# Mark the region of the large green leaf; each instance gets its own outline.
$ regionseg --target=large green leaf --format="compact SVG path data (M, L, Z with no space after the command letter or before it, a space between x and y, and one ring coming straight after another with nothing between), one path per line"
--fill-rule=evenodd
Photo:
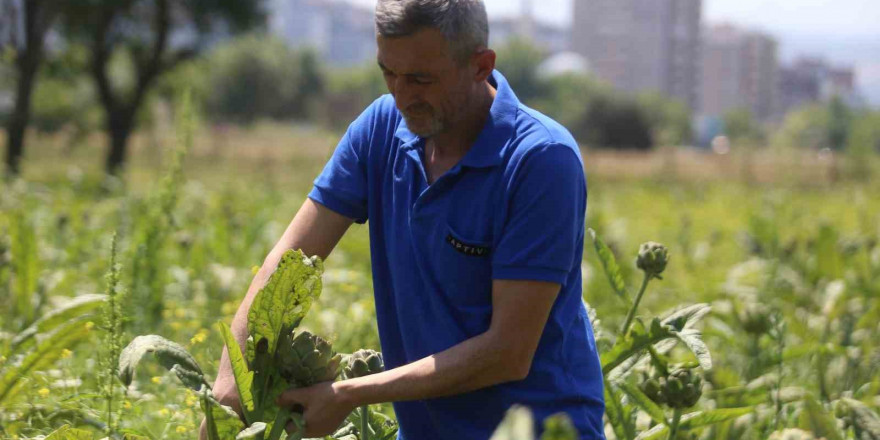
M92 440L93 436L89 431L72 428L70 425L64 425L48 435L44 440Z
M669 424L663 409L649 398L634 384L630 382L621 382L617 384L630 398L632 402L650 416L655 423L664 424Z
M11 343L11 354L24 349L35 343L35 338L37 335L49 332L72 319L89 312L101 306L106 299L106 295L98 294L84 294L73 298L64 304L57 308L47 312L30 326L15 336Z
M137 337L121 352L119 362L119 377L125 385L129 385L133 379L135 369L143 357L148 353L152 353L158 362L167 369L175 372L188 387L198 391L202 384L208 384L205 380L201 369L194 358L179 344L156 335L145 335ZM199 378L194 382L192 378Z
M708 304L699 303L674 309L662 319L654 318L647 329L638 318L634 323L629 334L625 337L618 338L613 347L600 355L603 373L613 380L618 380L624 378L632 368L645 364L648 360L647 347L651 346L659 353L666 353L673 348L680 332L688 332L688 336L698 337L698 333L689 331L712 309ZM703 357L701 365L708 365L711 369L711 359L708 355L708 349L705 347L705 355L694 353L698 358ZM703 353L703 349L697 346L699 352Z
M322 284L323 262L317 257L307 258L300 250L289 250L284 253L278 266L265 286L257 294L249 310L248 317L248 333L253 339L247 350L247 362L254 362L253 345L264 339L268 342L267 351L270 357L274 355L279 335L292 331L302 320L310 308L312 301L320 295Z
M679 332L675 331L673 333L676 337L684 343L696 357L702 369L707 371L712 368L712 359L708 347L702 339L700 330L689 328Z
M624 362L628 359L639 354L653 344L663 340L674 336L670 329L660 325L659 319L655 318L652 322L652 326L648 329L638 320L635 321L627 336L618 338L611 350L605 352L600 355L600 361L602 366L603 374L607 374L613 369Z
M731 420L753 412L755 408L749 407L744 407L740 408L725 408L706 411L696 411L682 416L679 426L679 433L690 429L709 426ZM668 437L668 426L658 425L649 430L641 433L635 440L656 440Z
M253 412L255 411L254 400L252 389L254 377L254 373L248 369L248 366L243 357L240 346L235 339L230 329L226 324L222 322L218 324L221 334L226 345L240 402L245 418L248 423L254 423Z
M24 357L20 363L12 365L4 371L0 377L0 404L9 396L13 396L24 378L33 371L37 371L49 367L62 356L63 349L70 348L88 336L92 325L88 320L88 315L83 315L59 327L43 339Z
M625 284L618 265L612 251L598 236L594 230L590 228L589 233L592 238L596 251L605 273L612 288L617 295L621 297L626 297L627 293Z
M823 437L828 440L842 440L846 437L837 427L836 419L830 414L814 396L809 395L804 397L804 411L801 412L798 423L801 428L811 431L819 437Z
M211 397L210 392L205 385L198 391L201 395L200 404L202 410L205 415L207 431L209 440L227 440L234 439L241 431L245 429L245 425L232 408L220 404Z

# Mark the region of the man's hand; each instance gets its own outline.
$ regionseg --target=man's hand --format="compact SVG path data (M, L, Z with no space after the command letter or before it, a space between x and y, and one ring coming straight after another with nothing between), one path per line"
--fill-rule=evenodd
M239 345L243 347L247 336L247 314L258 291L266 285L270 276L275 270L285 251L289 249L300 249L308 256L317 255L324 261L354 220L345 217L307 198L279 240L264 261L263 265L255 276L233 319L231 330ZM217 377L213 389L221 403L232 406L241 415L238 399L227 351L224 346ZM207 439L203 423L199 439Z
M336 431L346 418L356 407L345 399L333 382L325 382L305 388L291 389L283 393L276 402L279 406L291 408L297 406L304 408L303 416L306 429L303 438L323 437Z
M354 408L369 404L435 398L464 393L504 382L520 380L528 375L533 357L552 307L560 289L560 284L539 281L495 280L493 284L493 313L490 328L484 333L462 342L444 351L384 372L325 385L321 391L308 390L304 395L301 390L289 390L285 402L304 405L307 428L311 417L321 424L321 428L331 430L339 425L328 426L339 422ZM328 405L339 405L339 407L327 409ZM326 416L317 413L322 411L328 411Z

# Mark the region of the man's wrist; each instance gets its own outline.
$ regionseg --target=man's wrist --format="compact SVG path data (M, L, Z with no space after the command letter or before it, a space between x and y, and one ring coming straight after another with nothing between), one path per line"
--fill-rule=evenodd
M357 390L357 381L353 379L345 380L334 382L332 386L337 396L339 403L351 410L353 410L358 407L364 405L365 403L359 400Z

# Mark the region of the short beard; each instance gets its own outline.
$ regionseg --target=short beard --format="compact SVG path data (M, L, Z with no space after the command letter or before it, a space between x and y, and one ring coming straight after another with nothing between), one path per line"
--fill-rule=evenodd
M430 118L428 126L424 128L414 126L409 118L404 115L408 129L413 133L423 138L427 139L443 132L445 125L439 118L433 117Z

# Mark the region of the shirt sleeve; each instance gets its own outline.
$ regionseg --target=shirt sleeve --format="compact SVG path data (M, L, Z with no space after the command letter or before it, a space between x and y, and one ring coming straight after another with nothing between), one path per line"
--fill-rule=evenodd
M320 174L314 181L314 185L308 197L318 203L332 210L361 224L367 222L368 212L368 153L373 115L376 105L374 104L362 113L349 127L337 146L330 159Z
M580 263L574 261L579 246L583 247L583 234L587 192L586 181L581 160L572 148L564 145L552 144L536 148L527 154L510 186L511 195L508 202L508 216L492 259L493 279L528 280L546 281L564 284L573 265Z

